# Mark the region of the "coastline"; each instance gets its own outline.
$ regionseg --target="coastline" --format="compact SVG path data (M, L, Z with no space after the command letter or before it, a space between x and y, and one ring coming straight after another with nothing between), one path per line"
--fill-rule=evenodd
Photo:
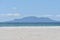
M60 26L0 26L0 28L60 28Z

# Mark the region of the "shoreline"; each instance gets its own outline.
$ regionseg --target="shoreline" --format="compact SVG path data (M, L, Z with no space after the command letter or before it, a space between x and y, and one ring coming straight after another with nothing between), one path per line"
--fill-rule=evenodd
M60 28L60 26L2 26L4 27L1 26L0 28Z

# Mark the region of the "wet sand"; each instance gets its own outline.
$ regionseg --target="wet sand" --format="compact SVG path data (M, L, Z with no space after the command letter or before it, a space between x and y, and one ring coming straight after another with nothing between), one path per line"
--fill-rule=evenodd
M42 27L36 27L30 26L32 27L0 27L0 40L60 40L60 27L58 26L53 26L49 27L51 26L45 27L46 26Z

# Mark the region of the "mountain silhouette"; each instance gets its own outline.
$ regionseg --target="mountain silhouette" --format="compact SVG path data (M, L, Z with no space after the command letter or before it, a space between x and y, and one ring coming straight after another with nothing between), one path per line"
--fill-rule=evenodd
M42 22L55 22L55 20L53 20L47 17L40 17L40 18L32 16L28 16L30 17L25 17L21 19L15 19L12 21L9 22L15 22L26 23L31 23Z

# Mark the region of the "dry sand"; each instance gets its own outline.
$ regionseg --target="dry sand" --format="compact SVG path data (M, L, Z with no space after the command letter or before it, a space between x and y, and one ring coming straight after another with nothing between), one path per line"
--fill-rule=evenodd
M0 40L60 40L60 27L57 26L53 27L55 26L47 27L35 27L31 26L33 27L0 27Z

